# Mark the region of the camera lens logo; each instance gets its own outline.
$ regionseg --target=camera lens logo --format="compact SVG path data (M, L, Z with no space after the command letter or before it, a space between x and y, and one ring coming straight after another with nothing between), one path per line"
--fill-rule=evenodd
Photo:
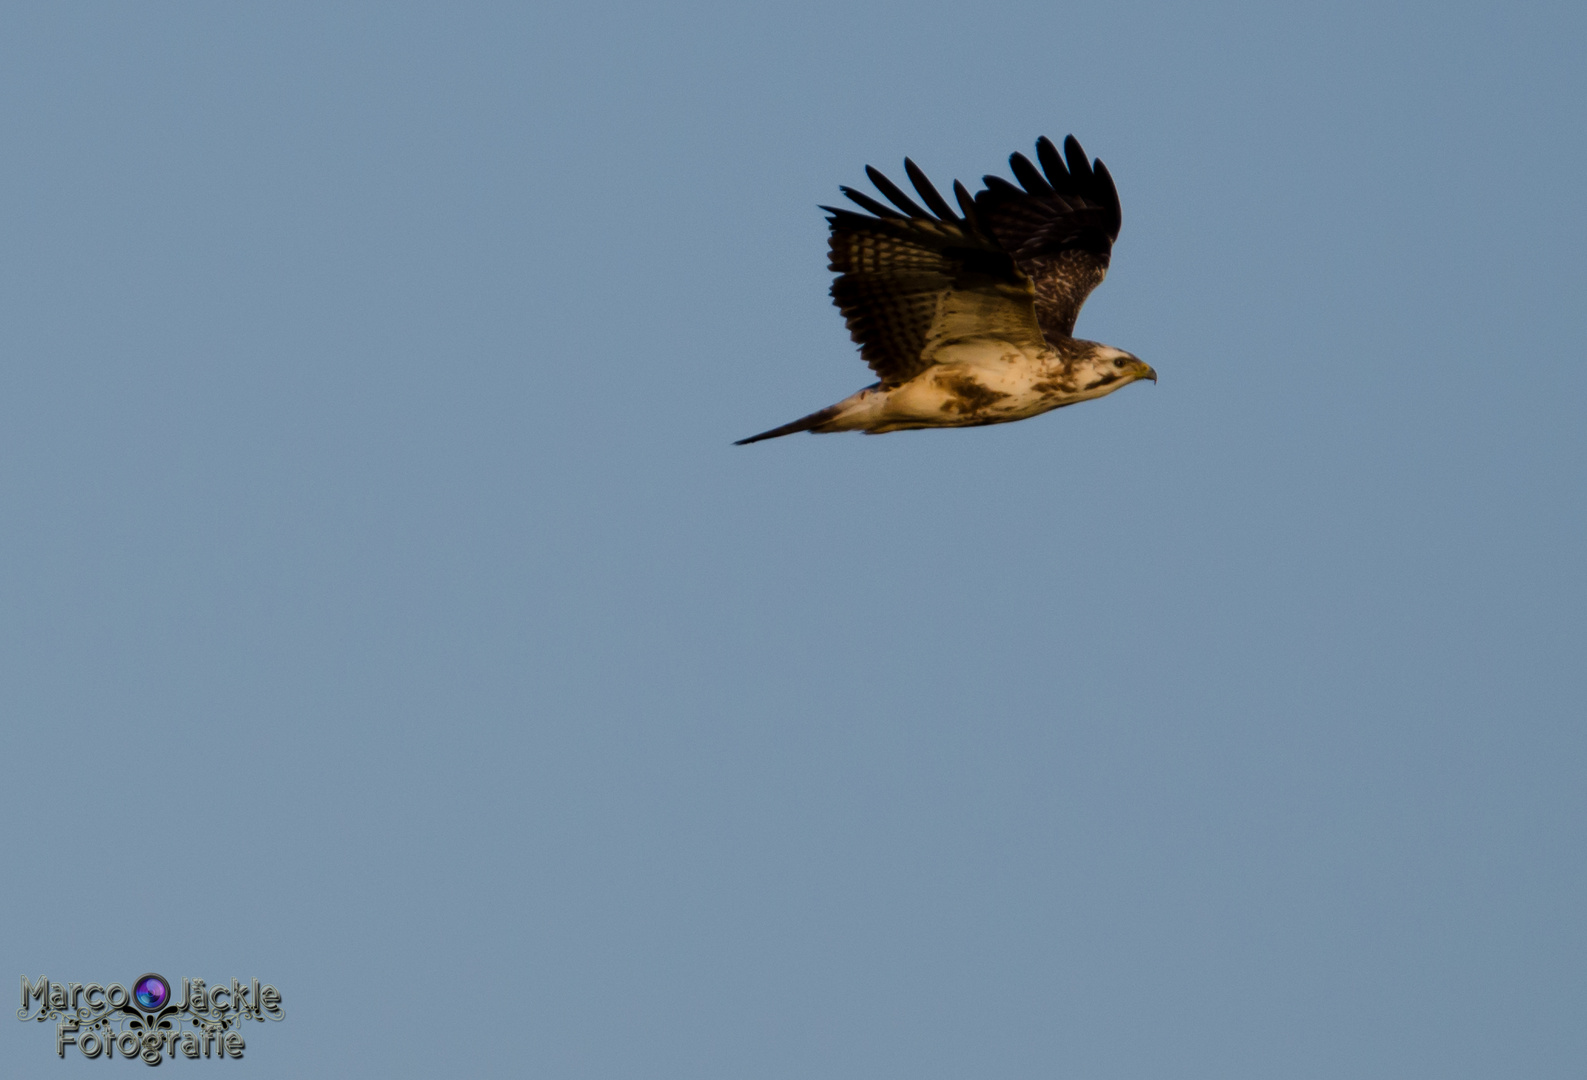
M133 992L134 999L141 1008L151 1011L157 1011L165 1006L171 999L171 987L165 978L157 974L151 973L142 976L134 983Z

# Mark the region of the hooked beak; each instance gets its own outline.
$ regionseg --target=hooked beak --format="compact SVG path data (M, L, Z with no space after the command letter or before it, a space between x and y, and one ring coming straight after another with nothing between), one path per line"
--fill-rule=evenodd
M1143 362L1140 362L1140 370L1137 379L1148 379L1155 384L1157 381L1157 374L1153 368Z

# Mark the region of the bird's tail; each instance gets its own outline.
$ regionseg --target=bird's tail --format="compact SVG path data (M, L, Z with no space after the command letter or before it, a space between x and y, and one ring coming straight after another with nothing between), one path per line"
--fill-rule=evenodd
M846 402L840 402L779 427L737 441L734 445L743 445L813 429L836 417Z

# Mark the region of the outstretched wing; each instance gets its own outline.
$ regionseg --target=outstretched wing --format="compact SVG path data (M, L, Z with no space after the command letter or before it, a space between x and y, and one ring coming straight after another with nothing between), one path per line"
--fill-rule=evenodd
M935 214L921 208L876 169L866 169L875 185L899 210L845 187L843 193L871 214L823 206L830 213L829 268L838 274L830 292L864 358L885 386L899 386L932 365L941 347L966 338L992 336L1035 350L1044 347L1031 281L1014 260L979 223L974 201L960 183L954 187L965 217L957 216L914 163L906 159L905 167L918 193Z
M1040 171L1023 154L1013 153L1009 163L1022 188L996 176L984 176L985 189L975 196L975 206L984 225L1035 284L1037 314L1043 333L1050 339L1072 336L1077 315L1087 296L1106 277L1112 245L1120 231L1121 211L1113 180L1100 159L1091 164L1074 136L1066 137L1062 156L1046 136L1036 143Z

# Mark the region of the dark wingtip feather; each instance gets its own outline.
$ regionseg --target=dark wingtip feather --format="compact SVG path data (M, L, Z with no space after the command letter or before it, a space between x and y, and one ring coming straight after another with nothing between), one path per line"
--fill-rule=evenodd
M1064 145L1064 152L1071 175L1078 181L1083 182L1091 177L1092 170L1083 149L1076 138L1071 134L1066 137Z
M1026 193L1004 178L989 174L982 177L985 188L1004 196L1011 195L1018 197L1023 197Z
M1030 161L1023 154L1015 152L1009 156L1010 166L1016 177L1029 194L1038 197L1046 197L1054 194L1054 189Z
M1036 146L1038 158L1050 184L1060 193L1072 192L1073 183L1069 172L1058 150L1048 137L1044 136L1037 140Z
M955 197L960 206L965 220L972 225L977 225L978 221L974 199L964 185L959 181L955 179L953 187Z
M883 204L860 192L846 186L841 186L840 190L850 200L880 218L899 220L907 219L905 215Z
M1110 238L1116 241L1121 227L1121 207L1115 183L1105 165L1099 157L1095 162L1094 177L1105 195L1105 206L1108 217Z
M912 200L883 173L871 166L867 165L866 172L871 181L884 196L907 215L914 218L928 218L932 216Z
M930 209L943 221L951 222L958 220L951 208L922 170L910 159L906 157L904 161L905 170L912 184Z

